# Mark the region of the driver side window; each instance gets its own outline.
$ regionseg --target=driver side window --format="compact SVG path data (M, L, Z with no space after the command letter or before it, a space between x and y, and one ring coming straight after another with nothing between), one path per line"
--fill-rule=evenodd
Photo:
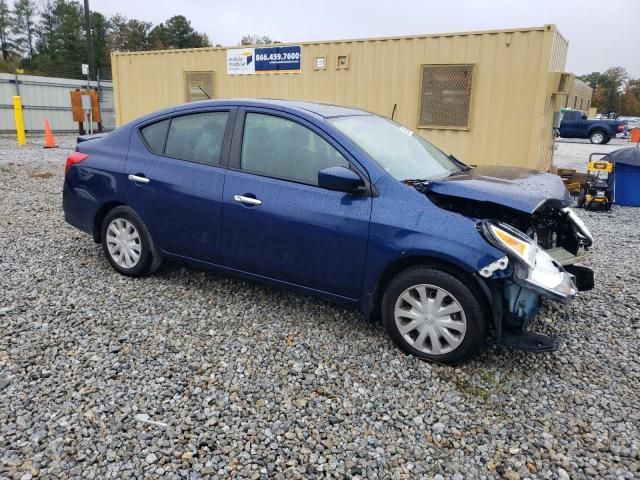
M245 171L267 176L286 179L313 185L317 185L319 170L330 167L337 166L349 167L349 162L333 147L322 138L307 128L295 122L280 117L257 113L247 113L245 119L240 168Z

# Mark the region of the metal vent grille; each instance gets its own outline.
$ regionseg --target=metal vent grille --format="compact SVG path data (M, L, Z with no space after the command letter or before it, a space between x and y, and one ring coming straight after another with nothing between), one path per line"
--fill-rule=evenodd
M444 127L469 128L469 115L471 100L471 93L474 65L423 65L422 70L419 127Z
M200 71L196 72L193 71L189 72L185 72L185 98L186 102L191 102L203 100L210 98L214 98L213 80L214 72L210 71L206 72Z
M569 80L569 75L566 74L562 74L561 73L558 87L558 91L563 92L564 92L567 86L568 78Z

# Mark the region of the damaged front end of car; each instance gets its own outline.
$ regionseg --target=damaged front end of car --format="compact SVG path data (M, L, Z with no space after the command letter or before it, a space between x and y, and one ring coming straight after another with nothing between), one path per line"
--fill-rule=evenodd
M533 211L513 208L507 205L465 197L459 197L439 193L431 186L422 185L424 194L435 204L441 208L476 219L479 232L488 243L504 252L504 256L479 269L476 273L483 281L490 299L494 318L495 339L497 344L528 351L553 351L559 346L556 338L531 330L543 297L558 302L568 302L580 291L592 289L594 284L593 270L576 265L584 256L592 244L592 236L584 223L567 205L566 199L560 197L541 200Z

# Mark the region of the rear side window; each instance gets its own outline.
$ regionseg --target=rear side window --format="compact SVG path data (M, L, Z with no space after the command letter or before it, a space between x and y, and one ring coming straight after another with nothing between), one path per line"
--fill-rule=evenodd
M241 161L241 169L247 171L263 175L317 185L318 171L328 167L338 166L349 167L348 161L334 148L322 138L307 128L295 122L275 116L255 113L247 113L245 120Z
M228 116L228 112L208 112L196 114L186 115L173 118L169 127L164 154L173 158L211 165L218 165Z
M579 120L581 117L581 112L577 111L573 111L569 110L570 111L565 111L564 114L563 119L568 121L572 121Z
M163 153L167 132L169 127L170 119L168 119L146 126L141 129L141 133L148 148L154 153L159 154Z

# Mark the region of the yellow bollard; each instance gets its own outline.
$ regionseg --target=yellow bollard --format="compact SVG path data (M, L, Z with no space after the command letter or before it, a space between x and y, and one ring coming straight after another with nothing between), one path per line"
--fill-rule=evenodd
M17 137L18 145L22 146L26 144L26 141L24 125L24 120L21 101L21 96L13 96L13 101L15 118Z

